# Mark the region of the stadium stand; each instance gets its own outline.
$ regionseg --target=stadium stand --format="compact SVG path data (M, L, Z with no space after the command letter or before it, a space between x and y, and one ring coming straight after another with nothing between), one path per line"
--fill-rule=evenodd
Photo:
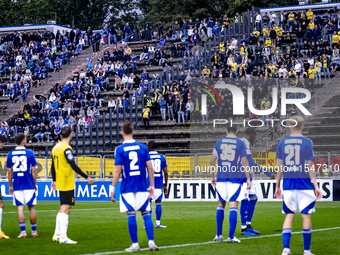
M242 22L230 24L228 17L224 17L222 25L214 24L211 19L186 23L181 26L175 24L162 36L161 30L152 35L154 40L148 40L148 33L132 34L127 38L115 28L105 26L101 34L78 30L65 34L53 34L47 31L29 31L33 38L24 40L24 34L9 33L1 37L1 72L2 76L0 94L3 107L28 101L17 114L10 116L3 124L1 133L8 137L9 143L15 133L21 131L29 135L31 143L27 145L37 151L47 151L58 138L59 126L71 125L77 136L79 154L91 154L113 149L120 141L116 136L117 124L121 125L126 120L132 119L138 128L135 137L143 142L151 138L156 139L160 151L165 153L178 152L190 152L190 148L196 143L203 143L207 146L197 151L206 151L214 140L206 134L205 128L212 127L212 118L232 118L231 110L233 105L230 94L218 89L223 101L220 108L216 108L212 99L208 99L208 116L201 116L197 102L189 102L189 99L199 98L201 92L192 86L193 81L211 78L236 85L245 90L248 85L253 86L255 107L259 109L269 108L272 101L270 88L274 86L283 87L301 87L309 89L314 97L320 95L320 90L330 83L337 83L337 79L327 80L337 75L337 70L340 63L339 53L340 37L338 33L339 14L319 11L316 15L309 8L297 11L265 14L261 10L260 18L253 14L254 20L246 13L236 18ZM334 115L338 114L338 91L333 91L333 99L329 99L324 92L316 117L308 120L307 130L309 134L318 130L318 124L327 124L326 129L336 130L336 119L327 119L327 114ZM67 69L69 76L65 76L40 92L50 103L41 101L33 104L28 98L28 94L36 95L34 84L49 77L50 72L59 68ZM277 138L285 134L286 129L265 127L257 128L262 139L254 150L272 150ZM325 151L333 149L328 141L315 136L316 148ZM81 56L86 48L92 41L95 54L76 63L77 55ZM193 124L189 119L197 111L199 122L195 123L196 130L191 132ZM246 111L244 119L259 119L256 115ZM150 117L150 132L143 123L145 116ZM268 119L281 116L272 115L261 118L266 123ZM143 112L144 105L151 109L150 113ZM291 107L288 114L295 114L297 110ZM290 94L291 97L300 98L300 94ZM31 68L28 66L32 59L36 59ZM190 109L183 112L184 117L179 121L183 109ZM52 40L56 40L57 46L50 45ZM311 108L315 105L312 101L307 107ZM5 147L9 149L14 146L10 143ZM166 103L160 102L164 95ZM92 150L92 140L96 148ZM327 109L330 102L332 109ZM179 100L183 97L183 105Z

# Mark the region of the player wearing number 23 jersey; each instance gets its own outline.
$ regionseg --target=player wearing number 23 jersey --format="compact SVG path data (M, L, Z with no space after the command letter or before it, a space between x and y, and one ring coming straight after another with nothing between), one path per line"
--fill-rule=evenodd
M24 207L25 203L28 207L30 212L31 229L32 237L37 237L38 235L36 229L37 228L35 206L37 202L36 193L36 187L37 175L36 168L37 164L34 153L32 151L25 148L27 140L23 133L17 133L15 136L17 147L8 154L7 159L8 176L9 188L9 194L13 196L13 204L17 206L18 211L18 215L19 225L21 232L18 238L27 238L26 227L24 211ZM11 183L13 178L13 184Z

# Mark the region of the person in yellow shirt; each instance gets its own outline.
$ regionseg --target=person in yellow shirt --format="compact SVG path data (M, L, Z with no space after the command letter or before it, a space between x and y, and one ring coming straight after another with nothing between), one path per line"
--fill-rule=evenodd
M262 31L263 35L263 41L266 41L267 37L269 37L269 33L270 33L269 29L266 24L265 24Z
M145 104L143 111L143 121L145 129L148 124L148 129L150 129L149 116L150 108L147 108L149 107Z
M314 69L312 65L311 65L308 70L308 79L309 77L308 81L309 80L308 86L309 90L311 87L313 91L314 89L314 82L315 74L316 70Z
M222 40L220 44L219 43L219 48L222 53L226 52L225 51L225 45Z
M282 36L283 30L283 28L279 26L278 27L278 28L276 32L277 32L277 35Z
M231 65L230 63L231 69L234 73L235 72L237 71L238 66L236 62L235 63L235 59L233 59Z
M265 43L270 50L271 50L272 42L270 38L268 37L265 42Z
M268 96L266 97L264 97L262 102L261 103L261 110L267 110L269 109L271 105L270 102L268 98ZM268 115L263 115L263 122L265 125L269 124L268 117Z
M288 30L291 31L292 31L293 23L294 25L294 20L295 16L293 12L290 12L289 16L288 14Z
M334 33L332 37L332 39L330 43L330 45L331 49L333 44L335 45L338 45L339 39L339 37L337 33L336 32L335 30Z
M259 30L258 32L256 28L254 28L253 34L257 36L261 35L260 34Z
M308 21L309 20L313 20L313 13L311 9L309 9L307 13L306 13Z
M315 65L315 69L316 83L318 83L318 77L319 79L319 83L321 83L321 71L322 65L318 58L316 58Z
M204 78L208 78L210 74L210 70L206 67L208 66L204 66L204 69L202 71L202 75Z
M71 210L71 206L74 205L75 176L74 172L80 175L87 180L89 185L93 185L94 181L83 172L81 170L76 164L74 158L71 146L69 145L72 139L72 131L70 127L66 126L61 129L61 134L62 140L53 147L52 152L52 163L51 170L53 182L52 181L51 187L53 191L59 190L60 202L61 205L59 213L57 214L56 223L56 227L54 235L52 240L56 242L68 244L76 244L77 242L73 241L67 237L67 231L69 220L69 214Z
M315 25L313 21L313 20L310 20L310 21L308 25L312 31L315 27Z

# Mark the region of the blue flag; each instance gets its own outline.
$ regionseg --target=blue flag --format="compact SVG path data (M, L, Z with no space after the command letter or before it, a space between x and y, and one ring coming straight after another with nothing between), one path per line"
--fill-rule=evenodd
M92 63L92 59L88 57L87 58L87 62Z

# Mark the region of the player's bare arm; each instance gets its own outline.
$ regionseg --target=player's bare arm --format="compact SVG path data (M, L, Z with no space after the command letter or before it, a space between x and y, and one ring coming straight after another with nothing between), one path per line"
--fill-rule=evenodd
M282 175L282 171L284 167L283 160L281 159L277 159L277 167L278 165L277 178L276 189L274 194L274 198L275 197L279 199L282 199L283 195L282 197L280 186L281 179Z
M151 198L154 194L154 171L152 165L152 161L150 160L146 162L146 167L147 165L149 175L150 185L148 189L149 194L149 198Z
M216 183L215 172L214 174L215 170L215 164L217 157L216 155L212 155L211 158L210 163L211 179L211 183L214 188L216 188Z
M312 181L314 187L316 198L317 199L318 199L322 198L322 194L317 183L316 178L315 169L313 161L307 161L307 164L309 175Z
M55 171L54 162L52 159L51 170L52 178L51 189L54 191L56 191L56 176Z
M12 184L13 172L12 168L8 168L8 176L9 190L9 194L12 195L13 195L13 188Z
M163 169L164 177L165 181L163 189L164 194L167 195L168 193L168 172L167 167L164 167Z
M122 165L116 165L113 177L112 185L112 189L110 193L110 197L112 202L116 202L115 197L115 188L119 180L120 176L122 172Z
M35 190L37 190L37 175L36 166L35 166L31 168L32 176L34 180L35 184Z
M244 168L245 173L247 180L247 189L250 189L251 188L250 173L250 169L248 161L246 156L241 158L242 164L242 165Z

